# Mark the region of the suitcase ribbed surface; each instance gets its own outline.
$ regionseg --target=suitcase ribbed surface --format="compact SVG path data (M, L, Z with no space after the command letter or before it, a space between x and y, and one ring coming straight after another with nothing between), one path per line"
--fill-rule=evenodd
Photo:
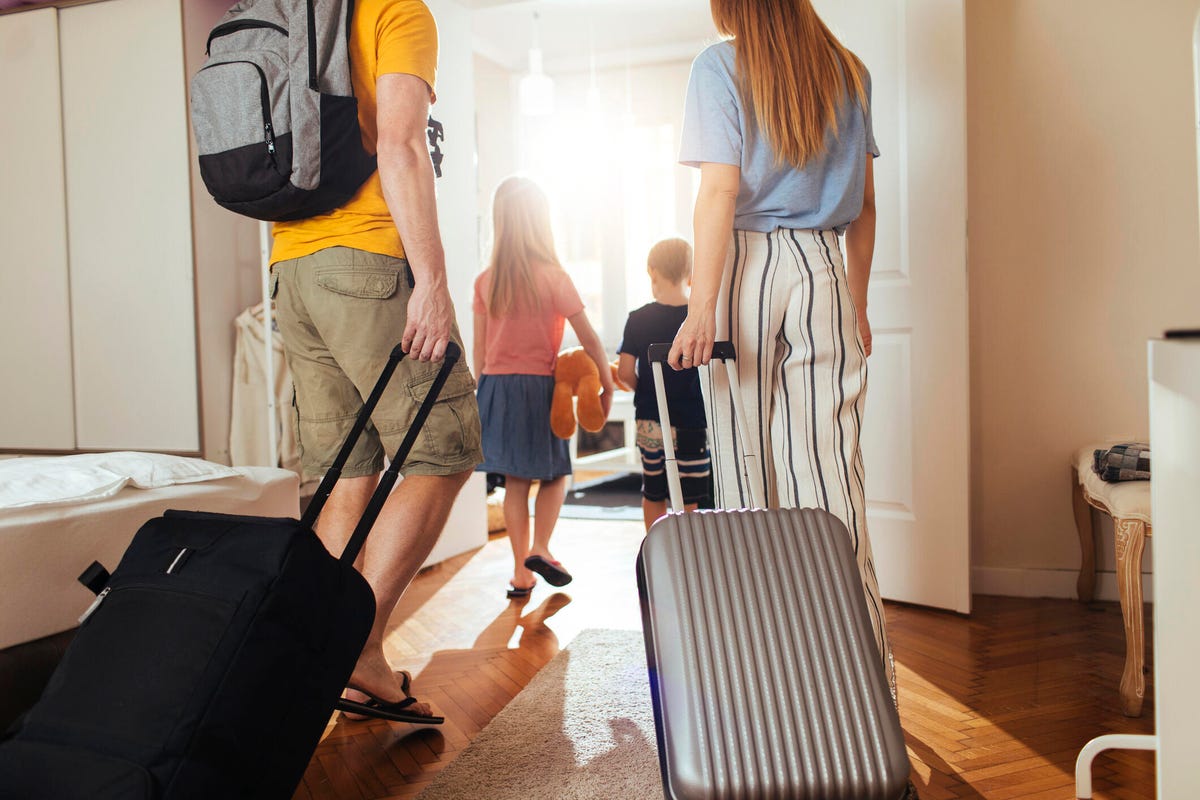
M671 515L654 525L642 549L643 606L660 749L668 797L750 800L760 798L896 800L904 793L910 768L897 714L885 680L848 534L839 520L823 511L807 510L721 511Z

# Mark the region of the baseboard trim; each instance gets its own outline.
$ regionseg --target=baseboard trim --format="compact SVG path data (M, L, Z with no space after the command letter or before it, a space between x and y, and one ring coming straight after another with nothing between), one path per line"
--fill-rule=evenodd
M1078 570L975 567L972 571L972 593L981 594L1033 598L1062 598L1077 599ZM1097 572L1095 600L1120 601L1115 572ZM1142 577L1144 602L1153 602L1153 575L1145 572Z

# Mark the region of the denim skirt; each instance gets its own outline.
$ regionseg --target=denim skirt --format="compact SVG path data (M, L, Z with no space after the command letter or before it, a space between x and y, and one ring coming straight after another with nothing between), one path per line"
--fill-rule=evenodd
M481 422L484 462L475 470L528 479L546 480L568 475L572 473L568 441L554 435L550 427L550 410L554 384L553 376L511 374L491 375L485 374L479 377L477 395Z

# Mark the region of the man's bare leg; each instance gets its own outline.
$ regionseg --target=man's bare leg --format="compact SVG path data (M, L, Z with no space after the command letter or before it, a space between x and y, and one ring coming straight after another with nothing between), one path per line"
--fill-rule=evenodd
M402 480L384 505L360 558L361 569L376 596L376 615L374 625L349 683L383 702L396 702L404 698L399 679L384 655L382 645L387 623L399 599L439 538L455 498L471 473L466 471L450 476L408 476ZM318 534L332 554L340 554L378 482L375 476L339 480L316 526ZM427 705L419 704L412 707L416 713L429 713ZM365 699L356 691L350 699Z

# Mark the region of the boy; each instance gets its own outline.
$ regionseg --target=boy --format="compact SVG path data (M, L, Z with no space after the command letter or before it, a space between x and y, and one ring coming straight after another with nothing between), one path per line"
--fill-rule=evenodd
M649 344L672 342L687 313L687 293L692 267L692 248L686 240L674 238L659 242L649 251L648 269L654 301L632 312L628 318L619 350L618 377L626 386L635 386L634 404L638 445L643 467L642 505L646 529L666 512L668 494L662 433L651 368L646 358ZM711 464L707 446L706 420L697 369L678 370L663 369L668 409L672 425L677 462L686 510L693 510L710 496Z

